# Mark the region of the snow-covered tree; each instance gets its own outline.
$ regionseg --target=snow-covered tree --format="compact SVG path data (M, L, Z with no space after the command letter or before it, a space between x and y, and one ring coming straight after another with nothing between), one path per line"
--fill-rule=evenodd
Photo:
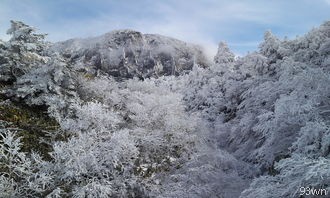
M49 173L43 172L40 171L44 161L42 159L39 154L33 153L25 153L21 151L21 138L17 136L17 131L1 128L0 129L0 139L1 137L0 146L0 197L36 197L42 196L44 192L48 189L52 179Z
M326 49L329 36L328 22L304 36L294 40L280 40L269 32L265 34L265 40L260 47L260 52L256 52L237 59L234 63L222 64L216 64L209 69L219 68L217 73L201 69L197 74L193 71L190 75L192 81L188 83L185 91L187 104L192 106L189 111L203 112L205 118L212 117L213 135L221 149L225 149L239 160L252 164L257 168L253 170L255 178L258 174L264 174L269 176L257 178L250 188L242 194L242 197L275 197L296 196L296 188L300 183L314 187L326 187L327 180L321 178L328 174L327 170L317 169L319 177L308 180L309 176L301 174L297 176L296 172L303 169L307 170L314 169L314 164L322 164L328 160L327 133L329 125L328 113L329 105L327 101L329 96L329 71L325 66L329 56ZM311 161L311 163L302 168L295 161ZM198 109L204 101L217 101ZM282 181L296 181L294 186ZM279 182L281 186L272 185L273 181ZM225 69L231 65L235 67L230 71ZM279 194L266 194L275 191ZM214 79L218 83L213 84Z
M30 70L38 66L43 63L47 62L48 58L46 55L46 50L48 46L48 43L44 41L45 34L39 34L35 33L35 29L19 21L11 21L11 28L6 32L13 37L7 42L3 42L0 44L1 48L0 55L1 64L0 75L0 81L15 81L19 77L25 74Z
M280 44L281 43L280 41L272 32L268 31L264 33L264 41L260 44L259 49L260 47L260 52L267 57L268 57L271 62L274 62L282 58L279 52Z
M190 73L179 76L161 76L157 78L131 79L116 79L95 67L69 61L61 55L54 53L45 56L45 43L42 36L33 33L33 29L20 22L13 22L10 32L14 36L9 42L0 42L1 79L12 83L1 92L8 98L35 107L47 107L49 114L59 122L60 129L49 136L62 134L64 138L51 138L47 143L51 148L48 161L36 154L23 152L17 130L0 125L0 197L161 197L292 197L298 196L300 186L329 189L330 101L329 44L330 34L329 21L304 36L291 40L282 40L267 31L259 50L237 59L225 43L221 43L213 64L206 68L196 63ZM124 48L123 65L127 68L139 61L131 50ZM136 75L140 68L129 68L137 71L130 73ZM120 63L122 54L114 59Z
M226 64L231 63L235 61L235 55L229 50L228 45L224 42L220 42L219 44L217 53L215 57L214 58L214 62L217 64Z

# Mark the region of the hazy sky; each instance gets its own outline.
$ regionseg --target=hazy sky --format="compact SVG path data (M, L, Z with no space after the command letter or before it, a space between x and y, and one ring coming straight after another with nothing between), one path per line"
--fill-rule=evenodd
M312 28L318 26L330 18L330 0L235 0L155 0L54 0L0 0L0 38L5 40L10 38L5 34L10 25L9 20L19 20L38 28L40 32L49 34L48 40L53 41L65 40L70 38L96 36L117 29L132 29L147 33L157 33L177 38L185 41L203 45L209 53L215 53L219 41L226 41L231 49L237 54L243 55L248 51L256 50L266 30L270 30L282 39L285 35L292 39L297 35L302 35Z

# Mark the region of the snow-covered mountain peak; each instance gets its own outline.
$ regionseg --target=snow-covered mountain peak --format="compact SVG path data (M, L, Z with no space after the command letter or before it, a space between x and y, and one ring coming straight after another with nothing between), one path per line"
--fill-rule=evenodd
M137 31L125 29L123 30L116 30L97 37L82 39L73 39L53 44L52 50L61 53L66 57L77 67L92 73L101 70L115 77L128 78L136 76L145 78L146 77L168 75L179 75L191 70L195 63L204 67L208 64L207 59L201 48L201 47L168 37L154 34L143 34Z

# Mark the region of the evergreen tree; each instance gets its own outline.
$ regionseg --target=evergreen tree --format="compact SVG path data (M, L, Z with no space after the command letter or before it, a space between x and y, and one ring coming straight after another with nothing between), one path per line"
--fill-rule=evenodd
M46 34L37 34L35 29L19 21L11 21L11 28L7 32L7 34L11 35L11 39L7 42L0 43L0 81L13 82L19 77L25 74L33 68L45 63L49 59L46 55L46 50L48 46L48 43L44 41Z

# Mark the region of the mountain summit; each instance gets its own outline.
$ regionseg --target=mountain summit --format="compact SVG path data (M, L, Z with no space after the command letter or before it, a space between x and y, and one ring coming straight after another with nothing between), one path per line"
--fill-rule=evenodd
M78 68L93 73L100 70L115 77L130 78L135 76L144 78L147 77L155 77L165 75L179 75L191 70L195 63L204 66L208 64L206 57L199 46L186 43L176 39L154 34L143 34L140 32L132 30L118 30L110 32L98 37L82 39L72 39L62 42L55 43L51 50L60 53Z

